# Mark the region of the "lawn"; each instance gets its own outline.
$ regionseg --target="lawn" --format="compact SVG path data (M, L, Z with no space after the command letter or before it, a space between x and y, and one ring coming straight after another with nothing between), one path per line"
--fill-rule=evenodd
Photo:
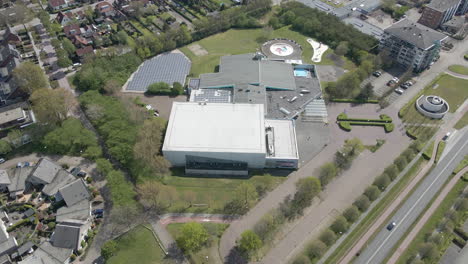
M468 80L457 78L447 74L442 74L437 77L417 95L401 109L399 115L403 120L408 131L417 136L424 134L431 136L439 124L442 122L439 120L428 118L422 115L416 110L415 101L422 95L438 95L445 99L448 103L450 108L450 112L455 112L468 97Z
M464 75L468 75L468 67L461 65L450 65L448 69L453 72Z
M224 231L230 224L212 223L202 223L209 235L209 239L207 245L201 249L197 252L188 254L192 264L210 264L214 263L219 264L223 263L219 255L219 240L222 235ZM175 223L167 225L166 227L169 232L175 239L179 236L183 223Z
M313 50L311 46L307 41L307 37L297 32L293 31L288 27L284 27L276 30L270 31L262 29L246 29L242 30L236 29L232 29L225 32L214 35L193 43L179 49L192 60L191 76L197 77L202 73L208 73L215 72L219 62L219 57L227 55L234 55L246 53L253 53L259 49L264 41L257 41L257 39L287 38L294 40L302 46L303 50L302 59L304 63L312 63L311 58L313 54ZM198 45L208 52L208 54L199 56L193 53L187 46ZM332 60L325 57L333 51L329 50L324 54L322 62L318 63L324 65L334 64ZM344 63L344 67L348 69L354 67L354 64L342 56Z
M367 213L367 214L351 232L341 244L340 244L329 258L325 260L324 264L329 264L338 263L338 262L364 234L368 229L374 222L384 211L399 195L407 185L426 163L426 162L423 158L419 158L419 159L408 171L405 175L400 178L396 184L392 187L372 210Z
M408 247L403 253L398 260L397 264L403 264L407 263L408 258L416 254L420 245L425 241L425 237L435 229L449 209L452 207L455 201L460 194L461 191L466 187L468 183L464 181L458 181L439 206L433 214L429 219L424 225L415 238Z
M461 119L456 123L454 127L457 129L461 129L464 128L467 124L468 126L468 113L465 113Z
M175 171L172 176L165 176L163 180L164 184L175 188L178 196L168 211L173 212L187 212L220 213L225 204L234 198L236 189L242 183L246 182L256 186L260 185L260 184L269 186L270 191L286 179L285 177L272 176L268 174L260 175L255 175L247 179L239 178L212 178L176 176L174 175L183 175L183 172L176 170ZM189 206L188 199L192 199L192 204L196 204L199 206Z
M119 264L134 263L137 259L139 264L157 264L161 263L170 264L175 263L169 259L165 259L165 254L159 246L151 231L143 226L138 226L116 240L117 244L117 253L106 262L109 264Z

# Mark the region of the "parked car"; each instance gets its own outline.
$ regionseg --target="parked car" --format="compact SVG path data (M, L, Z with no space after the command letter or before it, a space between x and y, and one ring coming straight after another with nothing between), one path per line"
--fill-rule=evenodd
M78 167L74 167L76 168L73 168L70 172L72 175L77 176L77 175L81 170L82 169Z
M80 177L85 178L87 174L86 172L81 171L79 172L78 172L76 176Z
M397 83L393 80L391 80L387 82L387 86L390 86L391 87L395 85Z
M378 71L374 71L376 72L373 72L373 76L378 77L380 77L382 73L383 72Z
M444 141L448 139L451 135L451 132L447 132L444 136L443 139Z
M4 163L6 160L4 158L0 158L0 164Z
M396 225L396 222L392 221L394 222L392 222L387 226L387 230L391 231Z
M402 84L399 86L404 89L408 89L409 87L410 86L406 83Z
M411 81L407 81L406 83L410 86L412 86L414 83Z
M404 90L401 89L401 88L397 88L394 90L397 94L401 94L399 95L403 94Z
M399 80L399 78L397 77L393 77L392 80L395 80L393 81L398 82Z
M18 162L20 163L17 163L16 168L20 168L24 167L24 164L22 162Z
M104 213L104 209L96 209L91 212L95 215L98 214L103 214Z
M30 163L28 162L24 162L23 167L29 167L30 165Z

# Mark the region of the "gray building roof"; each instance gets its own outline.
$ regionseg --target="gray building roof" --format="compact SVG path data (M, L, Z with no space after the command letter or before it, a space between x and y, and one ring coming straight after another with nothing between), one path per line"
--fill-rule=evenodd
M459 4L460 2L460 0L433 0L428 4L425 6L441 12L444 12L452 7L453 7Z
M11 180L10 179L7 171L5 170L0 170L0 184L5 185L7 185L11 184Z
M87 187L84 182L83 179L79 178L72 182L59 189L60 193L64 200L67 205L67 206L71 206L79 202L84 200L88 200L90 198L90 194Z
M21 168L16 168L9 172L8 174L10 178L11 184L8 185L8 188L9 192L13 192L23 190L25 189L25 183L30 174L33 169L32 167L25 167Z
M68 220L74 220L85 221L90 217L91 213L91 209L90 202L87 200L82 200L82 201L71 206L64 206L58 209L56 215L56 221L59 222L64 222Z
M404 41L414 45L419 48L426 50L433 46L436 42L441 41L447 37L447 36L421 24L413 22L407 19L404 19L394 24L385 30L385 32L398 38Z
M72 249L55 247L49 242L43 242L40 246L31 256L22 261L18 262L20 264L62 264L66 262L70 257L73 250Z
M178 82L184 85L186 76L190 73L191 62L184 54L178 53L165 53L145 61L138 69L128 83L126 90L133 91L139 91L144 92L147 88L150 85L157 82L164 82L171 85L175 82Z
M67 223L65 224L60 224L56 225L55 230L52 236L51 237L52 245L55 247L66 248L76 250L74 249L78 249L80 237L80 227L81 226Z
M342 20L346 23L350 24L358 30L365 34L372 36L380 40L382 36L384 31L383 29L379 27L362 20L355 17L349 17Z
M250 54L244 54L221 57L219 69L219 73L210 73L200 75L200 88L216 88L233 87L239 85L245 85L250 84L263 85L267 88L275 89L294 90L295 88L293 69L292 65L282 62L262 60L254 60L254 54L248 53Z
M24 254L30 250L34 245L34 243L30 241L27 242L22 245L17 249L18 253L20 256Z
M12 236L11 235L8 239L0 243L0 255L2 255L6 253L11 254L11 251L15 250L17 247L17 243L14 237Z
M39 161L31 175L32 176L42 181L47 183L51 183L53 180L58 171L62 169L59 165L47 159L44 158Z
M45 185L41 192L45 194L45 195L52 196L56 194L59 190L62 187L74 181L76 178L71 174L67 171L63 169L60 169L54 178L51 183Z

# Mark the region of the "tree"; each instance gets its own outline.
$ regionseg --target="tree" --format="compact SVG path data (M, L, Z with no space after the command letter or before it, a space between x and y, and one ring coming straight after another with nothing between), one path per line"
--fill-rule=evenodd
M151 211L159 214L172 205L172 203L176 196L176 192L174 188L170 186L164 185L155 180L149 180L137 185L137 192L139 196L139 200L141 204L142 204L146 211Z
M14 147L18 147L22 145L22 142L23 132L17 129L12 129L7 135L8 140L9 140Z
M179 247L185 252L195 252L199 250L203 245L205 245L208 240L208 234L206 230L202 224L194 222L190 222L183 225L180 232L180 236L176 240Z
M406 167L408 163L406 159L407 158L401 155L395 160L395 163L399 170L401 171Z
M340 42L338 46L337 46L335 50L335 54L337 54L339 56L343 56L347 53L349 49L349 45L348 42L344 41Z
M159 82L149 85L146 92L149 94L162 95L167 95L171 93L171 88L168 83L162 82Z
M337 174L337 168L335 164L331 162L327 162L319 168L319 177L322 187L323 187L329 183Z
M358 99L363 100L367 100L374 96L373 88L374 88L372 84L370 82L368 83L367 83L361 91L357 98Z
M390 183L391 182L389 177L384 173L383 174L376 178L376 179L373 184L378 187L381 191L384 191Z
M364 195L365 195L370 199L368 200L372 201L376 200L379 196L381 192L380 191L378 187L374 185L372 185L365 189Z
M333 244L336 240L336 236L334 232L329 229L327 229L320 235L319 239L328 246L334 245Z
M407 148L402 154L406 159L407 162L412 160L416 154L412 148Z
M57 58L57 65L61 68L66 68L72 65L73 64L72 62L68 56L69 54L63 49L58 49L56 50Z
M173 84L172 91L172 95L175 96L180 95L184 93L184 89L182 85L178 82L174 82Z
M317 178L311 177L307 177L309 178L304 178L299 180L296 184L296 188L297 188L296 192L291 200L287 202L288 206L285 207L285 216L290 219L292 219L299 215L302 215L303 211L306 207L310 206L314 197L318 194L321 189L320 182Z
M287 25L292 24L296 17L295 13L292 11L288 11L284 13L280 18L282 22L282 23Z
M12 149L10 143L4 140L0 140L0 154L3 155L9 153Z
M263 243L260 239L257 234L256 234L251 230L246 230L241 234L241 238L238 244L238 247L242 253L244 253L248 258L257 252L257 250L261 248Z
M46 77L44 73L40 67L31 62L24 62L13 70L12 74L20 90L28 94L32 94L33 92L43 88L47 88L49 85Z
M352 205L352 206L346 209L343 213L343 215L349 223L353 223L358 220L358 219L360 215L359 209L354 205Z
M73 95L70 91L63 88L55 89L55 90L44 88L46 89L39 89L34 91L30 99L32 103L34 111L36 115L41 122L52 124L58 124L67 118L70 110L77 104Z
M306 251L311 260L317 259L320 259L326 251L327 250L327 246L322 241L318 240L319 241L314 241L309 244L306 249Z
M362 212L364 212L369 208L370 204L369 198L367 196L363 195L361 195L353 204Z
M103 246L101 248L101 256L106 260L107 260L113 256L116 253L117 249L117 244L114 240L110 240L106 242L105 242Z
M394 164L393 164L389 166L384 170L384 173L388 175L391 181L395 180L397 177L399 172L398 167Z
M311 262L309 258L305 255L301 255L297 257L293 262L293 264L311 264Z
M64 38L62 41L62 46L64 50L68 53L68 56L73 57L75 54L76 48L74 44L67 38Z
M432 243L424 243L419 247L418 251L421 257L421 259L425 260L432 261L439 256L439 252L437 248L437 246Z
M334 231L336 234L340 235L344 233L348 230L349 225L347 221L343 216L339 216L332 224L330 227L330 229Z
M255 188L252 184L245 182L244 182L238 186L235 191L236 198L235 199L239 200L242 205L246 208L250 208L254 202L258 199L258 195Z

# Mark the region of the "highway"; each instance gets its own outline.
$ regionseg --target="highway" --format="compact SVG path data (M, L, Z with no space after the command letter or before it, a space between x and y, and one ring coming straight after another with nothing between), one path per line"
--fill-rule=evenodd
M461 161L468 152L468 128L458 132L457 137L449 139L445 153L435 168L425 177L417 188L403 204L386 224L388 224L393 221L396 222L396 226L390 231L386 230L386 225L369 244L362 250L360 256L352 263L359 264L363 264L384 263L385 258L389 255L398 242L406 233L411 226L418 218L449 177L455 168Z

